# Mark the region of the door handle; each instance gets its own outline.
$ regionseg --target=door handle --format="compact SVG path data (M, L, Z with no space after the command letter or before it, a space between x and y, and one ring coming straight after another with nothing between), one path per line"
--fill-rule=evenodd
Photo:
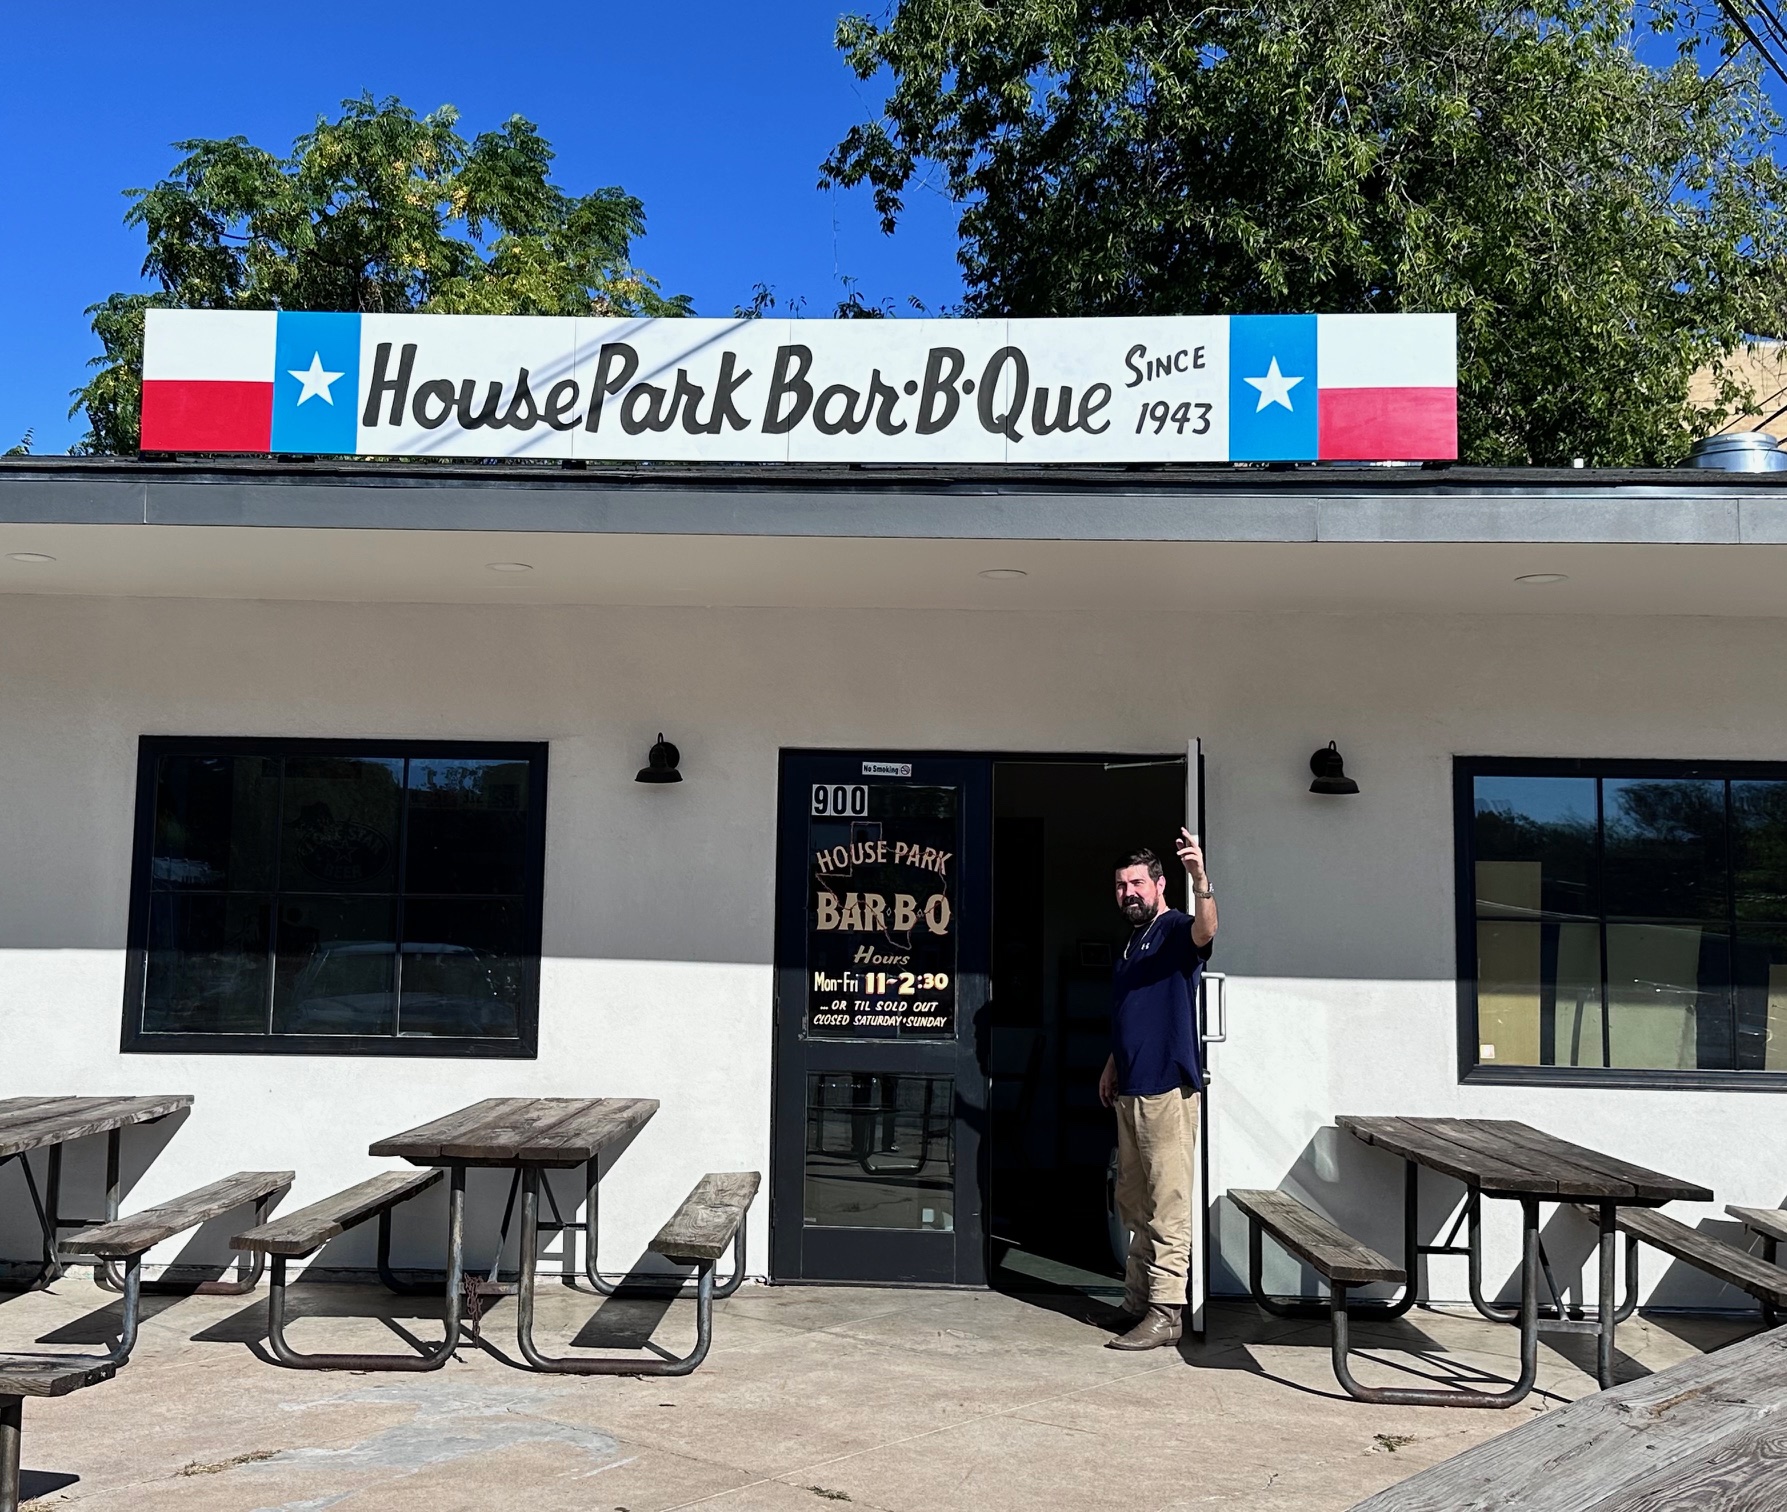
M1227 975L1220 972L1203 972L1201 979L1201 995L1204 1001L1200 1039L1202 1043L1209 1044L1227 1043L1226 990ZM1215 997L1217 1027L1215 1033L1208 1030L1210 986L1213 982L1216 987Z

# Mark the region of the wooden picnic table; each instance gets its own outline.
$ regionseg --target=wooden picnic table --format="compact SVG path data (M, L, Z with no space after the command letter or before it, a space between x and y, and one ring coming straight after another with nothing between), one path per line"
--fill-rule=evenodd
M655 1099L623 1098L496 1098L483 1101L429 1123L371 1144L370 1155L404 1158L419 1166L539 1167L569 1168L594 1162L604 1148L638 1131L660 1107Z
M1783 1417L1787 1414L1787 1330L1781 1328L1552 1410L1358 1503L1351 1512L1490 1512L1497 1508L1527 1512L1653 1512L1688 1508L1765 1509L1787 1506L1787 1457L1780 1453Z
M119 1215L121 1138L125 1127L153 1123L192 1105L193 1096L179 1094L155 1097L141 1096L87 1097L63 1096L15 1097L0 1099L0 1167L15 1160L19 1163L43 1237L43 1260L38 1274L27 1286L49 1285L63 1273L64 1263L60 1247L60 1229L115 1221ZM105 1218L67 1217L61 1213L63 1147L71 1141L103 1133L107 1135ZM28 1157L32 1151L47 1150L47 1173L41 1194Z
M584 1272L599 1291L610 1291L596 1267L600 1159L604 1151L630 1138L656 1114L659 1101L645 1098L492 1098L371 1144L369 1154L406 1159L416 1166L443 1167L449 1172L447 1318L448 1337L456 1336L464 1300L494 1295L518 1296L517 1339L525 1359L538 1370L562 1368L536 1351L531 1338L533 1293L540 1231L584 1232ZM464 1262L463 1215L466 1173L469 1168L510 1169L513 1173L495 1257L487 1277L467 1281ZM584 1167L585 1213L581 1223L563 1218L544 1171ZM519 1191L522 1202L517 1281L500 1282L497 1273ZM539 1216L538 1203L543 1188L553 1215L550 1221ZM389 1368L382 1357L368 1357L363 1369Z
M1598 1335L1597 1372L1602 1387L1612 1386L1614 1330L1636 1307L1636 1271L1628 1250L1625 1300L1615 1302L1615 1213L1619 1206L1655 1207L1674 1200L1712 1201L1711 1190L1570 1142L1514 1120L1340 1116L1336 1124L1364 1142L1405 1160L1404 1251L1408 1280L1403 1298L1384 1311L1393 1315L1407 1310L1417 1299L1419 1255L1464 1255L1468 1259L1470 1301L1481 1314L1495 1321L1520 1323L1522 1371L1515 1398L1530 1390L1536 1371L1538 1329L1592 1332ZM1593 1321L1569 1317L1538 1232L1540 1203L1576 1203L1597 1210L1599 1222L1599 1314ZM1480 1208L1483 1195L1521 1203L1523 1230L1521 1302L1514 1310L1493 1305L1483 1296ZM1434 1245L1420 1244L1417 1226L1418 1171L1423 1166L1465 1184L1465 1206L1446 1238ZM1541 1275L1551 1294L1551 1304L1543 1310L1537 1298ZM1455 1244L1460 1223L1468 1224L1467 1245Z

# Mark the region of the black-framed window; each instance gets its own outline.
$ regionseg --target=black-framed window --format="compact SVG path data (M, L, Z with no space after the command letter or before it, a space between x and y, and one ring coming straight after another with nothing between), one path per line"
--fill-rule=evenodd
M1460 758L1456 764L1461 1072L1471 1080L1787 1087L1787 764Z
M130 1051L532 1057L536 1050L547 747L537 744L220 739L144 737L140 750L123 1049Z

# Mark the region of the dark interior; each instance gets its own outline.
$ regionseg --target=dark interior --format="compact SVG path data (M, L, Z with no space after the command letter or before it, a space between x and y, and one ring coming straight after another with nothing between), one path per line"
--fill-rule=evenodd
M1096 1288L1119 1279L1106 1207L1106 1175L1115 1139L1112 1117L1097 1101L1097 1080L1108 1051L1110 963L1130 932L1113 904L1113 865L1119 853L1147 846L1165 861L1172 906L1184 907L1184 874L1174 860L1173 843L1185 813L1186 764L1182 759L1146 761L998 761L994 769L994 896L990 1025L989 1276L995 1286L1017 1292L1042 1287Z

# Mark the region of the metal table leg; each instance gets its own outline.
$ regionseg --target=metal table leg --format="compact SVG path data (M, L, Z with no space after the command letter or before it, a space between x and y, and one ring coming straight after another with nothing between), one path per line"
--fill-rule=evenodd
M22 1398L15 1395L0 1396L0 1512L18 1512L20 1459L22 1422Z
M444 1306L444 1336L441 1342L420 1355L333 1353L303 1353L292 1349L285 1339L286 1311L286 1256L274 1254L268 1302L268 1338L270 1351L278 1363L297 1369L417 1372L437 1369L452 1357L458 1345L461 1328L465 1166L453 1166L450 1177L448 1215L448 1265Z
M538 1255L538 1191L541 1169L532 1165L524 1169L517 1320L518 1346L525 1361L536 1370L581 1375L678 1376L688 1375L704 1361L712 1342L712 1305L715 1295L713 1262L703 1262L698 1268L696 1297L697 1337L693 1351L679 1359L586 1356L580 1357L548 1356L540 1352L533 1340L535 1284ZM743 1268L742 1242L735 1236L739 1271Z
M1545 1331L1576 1332L1595 1331L1599 1337L1598 1370L1603 1388L1611 1384L1613 1328L1636 1313L1638 1297L1638 1239L1626 1235L1625 1287L1617 1306L1612 1301L1617 1292L1615 1255L1617 1203L1599 1203L1598 1208L1598 1288L1597 1317L1591 1321L1568 1316L1540 1247L1541 1273L1551 1293L1552 1305L1540 1311L1556 1315L1540 1318L1539 1327ZM1488 1301L1483 1292L1480 1222L1480 1194L1473 1189L1467 1199L1469 1214L1469 1296L1476 1311L1492 1321L1512 1323L1519 1321L1518 1309L1503 1308Z
M1538 1199L1522 1198L1523 1224L1522 1292L1518 1313L1521 1332L1520 1347L1520 1373L1514 1385L1496 1394L1469 1388L1403 1388L1362 1386L1351 1374L1347 1358L1349 1351L1347 1288L1337 1283L1333 1289L1331 1353L1336 1378L1344 1389L1357 1400L1380 1404L1504 1409L1526 1398L1536 1381L1537 1354L1539 1261Z
M1483 1290L1481 1226L1481 1194L1474 1185L1467 1192L1466 1203L1468 1222L1468 1294L1474 1308L1483 1316L1491 1321L1514 1323L1519 1321L1520 1309L1504 1308L1486 1301Z
M60 1143L49 1147L47 1161L48 1167L45 1191L45 1203L48 1215L45 1262L49 1281L55 1281L65 1272L59 1250L60 1204L63 1169L63 1148Z
M50 1362L65 1361L75 1364L122 1366L128 1359L137 1341L140 1326L141 1266L142 1255L138 1254L127 1258L123 1263L123 1303L118 1345L103 1355L71 1357L63 1353L7 1351L8 1356L13 1359Z
M102 1358L107 1363L120 1366L128 1360L137 1339L140 1317L140 1296L142 1291L141 1270L142 1254L129 1256L124 1263L122 1318L119 1343L115 1349Z
M1598 1204L1598 1237L1599 1263L1598 1286L1597 1377L1602 1390L1614 1385L1613 1367L1618 1309L1615 1299L1615 1281L1616 1205L1608 1200ZM1628 1258L1628 1288L1635 1293L1636 1270Z
M0 1159L0 1167L13 1160L18 1162L40 1230L40 1258L37 1275L22 1283L9 1281L0 1282L0 1291L11 1292L29 1291L49 1286L59 1279L63 1270L59 1257L57 1236L60 1225L57 1211L60 1189L60 1148L51 1145L48 1158L49 1168L45 1194L41 1194L29 1158L29 1152L22 1151Z

